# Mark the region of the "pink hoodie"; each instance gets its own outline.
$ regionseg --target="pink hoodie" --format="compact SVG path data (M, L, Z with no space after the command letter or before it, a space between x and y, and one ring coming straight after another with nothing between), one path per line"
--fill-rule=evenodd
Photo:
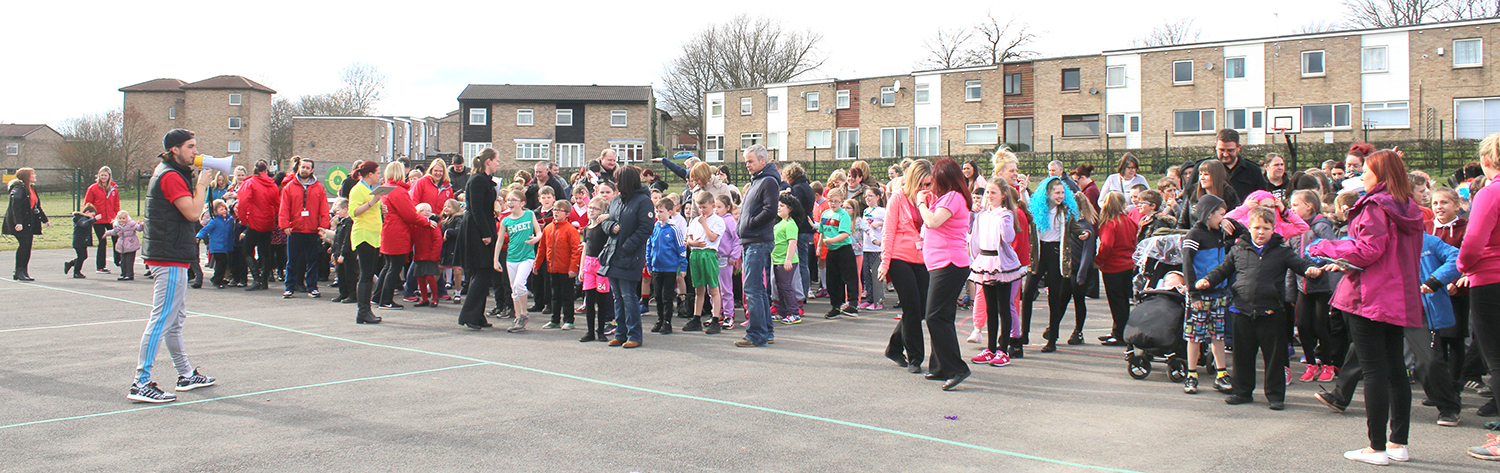
M1496 176L1473 197L1468 225L1458 257L1458 269L1469 277L1469 287L1483 286L1500 282L1500 232L1497 228L1497 219L1500 219L1500 176Z
M1406 327L1422 327L1424 310L1419 287L1421 283L1419 261L1422 249L1423 216L1414 200L1398 205L1382 183L1376 185L1349 210L1348 240L1323 240L1308 248L1312 255L1346 260L1364 271L1349 271L1334 291L1332 304L1335 308L1376 321Z
M1286 239L1305 233L1310 227L1301 217L1289 209L1285 209L1276 221L1275 232ZM1267 191L1259 190L1252 193L1244 200L1244 204L1227 213L1226 216L1249 227L1249 203L1266 199L1275 199L1274 195Z

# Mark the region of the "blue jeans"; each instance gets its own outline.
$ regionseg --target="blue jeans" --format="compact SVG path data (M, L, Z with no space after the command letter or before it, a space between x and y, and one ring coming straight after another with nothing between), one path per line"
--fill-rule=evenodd
M749 325L744 337L758 346L765 345L774 336L769 309L770 296L767 285L771 264L773 243L769 242L744 243L743 260L744 288Z
M798 270L801 280L801 299L806 300L811 286L810 274L811 268L816 266L813 251L813 245L815 234L812 233L798 234L798 252L799 266ZM809 262L814 262L810 266Z
M285 264L285 291L290 292L298 290L312 291L317 289L318 277L318 252L321 247L318 234L314 233L293 233L288 235L288 245L287 260Z
M630 280L610 276L609 281L614 298L616 313L617 331L613 338L630 341L643 342L643 337L640 309L640 279Z

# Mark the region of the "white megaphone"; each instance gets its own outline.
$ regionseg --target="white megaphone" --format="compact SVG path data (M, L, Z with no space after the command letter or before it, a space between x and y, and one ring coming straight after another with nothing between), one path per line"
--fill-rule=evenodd
M216 157L208 155L197 155L194 159L194 166L201 168L213 169L225 174L231 174L233 169L233 155L226 157Z

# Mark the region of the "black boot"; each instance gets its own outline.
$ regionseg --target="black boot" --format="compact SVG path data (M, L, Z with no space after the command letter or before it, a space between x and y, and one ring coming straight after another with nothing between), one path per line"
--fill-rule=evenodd
M670 320L670 316L667 316L660 319L661 328L659 332L660 334L665 335L673 333L673 327Z
M682 329L682 331L686 332L703 331L704 329L701 317L692 317L689 322L686 323Z
M373 314L373 313L361 311L357 316L356 320L357 324L377 324L381 322L381 318Z
M651 330L652 333L660 333L664 324L664 320L660 317Z
M722 328L721 321L719 317L715 316L716 317L712 317L710 323L703 327L704 334L716 334L720 333Z

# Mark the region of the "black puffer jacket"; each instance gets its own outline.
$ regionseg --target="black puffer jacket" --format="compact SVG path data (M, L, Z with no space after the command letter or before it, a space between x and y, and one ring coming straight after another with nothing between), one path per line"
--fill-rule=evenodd
M1280 235L1274 234L1264 247L1258 252L1247 233L1229 251L1223 263L1203 277L1213 285L1235 275L1235 280L1231 285L1234 307L1242 313L1258 314L1283 308L1285 282L1284 277L1288 269L1298 274L1305 274L1312 264L1299 256L1290 248L1285 245Z
M42 211L39 198L35 206L31 205L30 188L18 179L13 179L9 184L9 206L3 220L3 234L10 235L27 234L38 235L42 233L42 224L48 221L44 211ZM17 230L15 225L21 225L21 229Z

